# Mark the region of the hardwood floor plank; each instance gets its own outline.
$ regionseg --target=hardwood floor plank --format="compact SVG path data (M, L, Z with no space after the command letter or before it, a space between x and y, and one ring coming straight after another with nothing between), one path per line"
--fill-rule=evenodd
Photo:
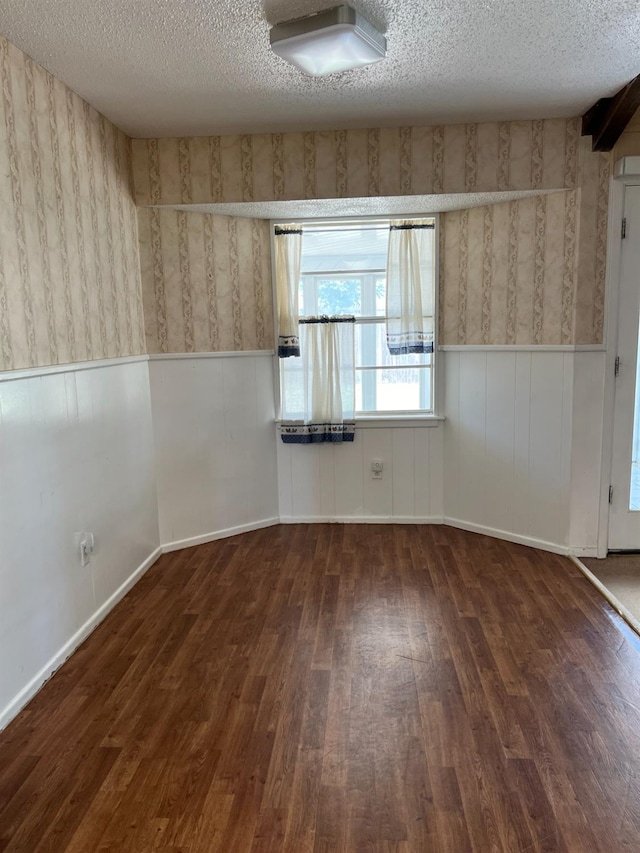
M163 556L0 736L0 852L67 853L158 851L169 853L489 853L605 853L640 850L640 641L567 559L447 527L400 525L299 525L273 527Z

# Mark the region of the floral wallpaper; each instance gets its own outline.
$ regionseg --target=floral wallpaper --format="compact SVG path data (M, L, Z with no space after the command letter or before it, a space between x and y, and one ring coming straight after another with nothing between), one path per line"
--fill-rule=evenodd
M167 206L229 202L522 190L540 191L536 197L442 214L440 239L440 342L446 344L596 344L603 340L608 193L612 156L591 153L589 139L579 137L579 118L422 127L384 128L197 138L131 140L67 88L4 39L0 39L0 162L0 269L0 370L144 353L270 349L273 345L272 298L268 223L262 220L197 213ZM637 121L619 146L634 147Z
M168 205L329 198L515 190L576 188L578 181L579 118L423 127L386 128L210 137L133 140L134 179L138 205Z
M444 214L441 219L442 238L441 267L441 336L445 344L571 344L574 339L576 268L576 189Z
M0 37L0 278L0 371L144 353L144 336L139 267L136 213L131 184L130 143L127 136L4 38Z
M134 179L138 204L168 205L205 203L523 190L541 191L537 197L443 214L440 247L440 342L446 344L548 344L601 343L603 334L608 190L612 156L592 153L589 139L580 137L578 118L461 125L171 139L133 140Z
M152 208L139 210L139 230L147 351L151 353L251 350L271 349L274 345L269 221L265 220Z
M538 195L529 198L443 214L441 218L440 284L440 341L446 344L548 345L597 344L603 341L604 318L607 224L607 206L611 160L608 154L588 157L587 164L594 174L586 175L582 189Z

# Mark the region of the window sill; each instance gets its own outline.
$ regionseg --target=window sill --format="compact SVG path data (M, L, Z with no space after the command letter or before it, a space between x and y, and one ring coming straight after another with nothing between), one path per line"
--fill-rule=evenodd
M419 416L413 415L382 415L360 416L355 418L356 429L405 428L432 428L436 427L445 420L445 417L440 415L427 415ZM283 422L283 419L276 419L275 423L278 429Z

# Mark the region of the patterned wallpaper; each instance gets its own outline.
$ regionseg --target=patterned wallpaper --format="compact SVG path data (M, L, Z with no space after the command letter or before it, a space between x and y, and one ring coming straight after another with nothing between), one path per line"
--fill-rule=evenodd
M515 189L566 190L519 201L445 214L441 234L441 343L596 343L602 341L608 184L612 157L590 152L589 140L579 137L579 119L545 120L443 126L131 141L96 111L4 39L0 39L0 163L0 179L0 370L152 352L178 352L272 348L273 338L268 225L264 221L153 208L139 210L140 246L130 177L132 170L138 204L154 205L491 191ZM140 259L144 291L144 311L140 283Z
M440 342L447 344L571 344L576 342L578 235L577 207L580 190L547 193L525 199L446 213L441 218L440 285ZM139 221L145 320L148 352L190 352L272 348L273 334L269 225L265 220L221 216L170 210L140 208ZM603 299L593 299L580 343L593 343L602 339ZM599 259L600 280L604 284L604 257L593 251L591 260Z
M425 127L414 127L210 137L133 140L134 178L137 202L141 205L205 203L353 197L514 190L575 188L578 184L579 119L540 120Z
M581 144L579 189L540 195L530 198L443 214L441 222L440 271L440 341L446 344L538 345L543 344L597 344L603 341L609 179L612 159L609 154L591 154L588 139Z
M0 37L0 278L0 370L15 369L143 353L144 349L143 313L140 294L136 212L132 196L129 139L81 99L5 39Z
M149 353L223 351L271 349L274 345L269 222L265 220L224 216L154 208L139 210L140 249L147 349Z
M604 338L606 258L607 252L608 206L610 183L613 165L612 153L590 153L591 137L584 137L582 143L587 152L581 159L581 178L578 215L578 246L575 318L575 344L603 343Z
M444 214L441 218L442 245L441 260L441 294L440 298L441 340L447 344L571 344L574 339L575 289L576 279L576 208L578 191L572 190Z
M133 140L134 181L139 205L155 205L474 192L530 189L570 191L543 193L533 199L443 214L440 260L441 343L450 344L565 344L602 342L603 328L608 189L611 155L591 153L590 140L579 136L579 118L444 126L172 139Z

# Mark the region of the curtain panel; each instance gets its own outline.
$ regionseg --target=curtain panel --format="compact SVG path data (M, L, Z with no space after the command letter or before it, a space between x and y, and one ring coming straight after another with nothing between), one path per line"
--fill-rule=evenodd
M390 355L403 355L411 353L433 353L434 331L434 284L433 277L434 225L420 220L396 221L390 226L387 263L386 324L387 345Z
M298 292L300 277L302 242L302 228L297 225L289 225L285 227L276 226L274 230L276 287L278 316L278 357L283 358L300 356Z
M281 438L284 443L300 444L353 442L355 434L354 411L355 407L354 332L355 317L349 316L331 317L323 316L300 319L304 397L304 423L285 421L281 426Z

